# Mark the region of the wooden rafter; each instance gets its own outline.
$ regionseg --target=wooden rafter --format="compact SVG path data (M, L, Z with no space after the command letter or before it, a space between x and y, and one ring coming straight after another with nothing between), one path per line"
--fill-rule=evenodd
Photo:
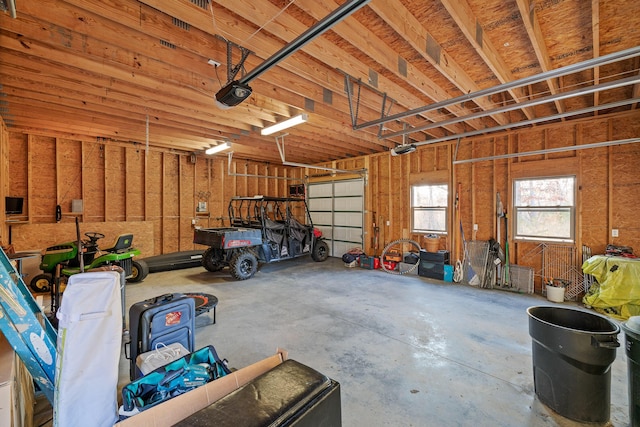
M384 2L371 2L370 8L398 33L403 32L407 41L421 57L425 59L440 72L463 93L469 93L477 91L481 88L473 81L460 65L439 46L433 37L406 7L393 7ZM486 110L495 107L487 98L475 100L479 106ZM423 46L427 40L431 40L436 47L432 48L433 56ZM499 115L492 118L499 124L505 124L508 119L503 115Z
M549 71L553 68L550 62L548 53L536 14L534 3L530 3L530 0L516 0L522 19L525 28L541 68L543 72ZM549 79L547 83L551 94L557 94L559 91L558 83L553 79ZM561 101L557 99L554 103L558 112L563 113L565 109Z
M331 30L338 35L354 44L361 51L394 73L396 77L405 80L413 92L423 94L423 98L412 96L424 104L426 97L431 100L439 100L446 99L450 96L434 82L409 64L406 77L400 74L397 68L397 54L381 40L371 34L367 35L367 28L356 21L342 22ZM369 75L369 67L353 58L345 62L344 53L336 46L324 48L331 50L331 59L327 63L348 72L351 76L363 77ZM280 24L276 28L275 33L282 37L291 37L291 33L302 32L306 29L305 25L288 15L281 15L271 24ZM246 5L242 7L235 7L235 12L258 26L266 16L276 16L279 8L266 6L260 10L265 16L261 17L256 13L253 7ZM316 19L320 19L339 6L332 1L300 3L304 11L310 14ZM406 106L411 105L416 101L406 103L406 96L397 96L395 84L385 77L378 76L378 89L387 93L399 102ZM313 56L320 54L316 45L312 43L300 49ZM459 116L469 112L465 108L453 107L450 112ZM233 8L234 0L221 0L217 2L226 7ZM475 122L470 125L479 129L483 124L479 122ZM279 27L284 30L278 31Z
M261 128L306 111L310 121L287 131L290 144L288 160L299 163L328 162L388 151L411 135L411 142L439 143L455 135L511 128L517 123L538 123L548 120L575 120L571 113L579 110L591 115L616 113L623 109L639 108L640 85L588 93L534 103L553 92L571 91L639 72L640 60L635 56L603 63L596 60L640 46L640 35L630 29L640 26L640 4L637 0L591 1L533 0L395 0L373 1L250 81L252 94L232 109L218 109L214 97L227 82L226 66L239 64L240 51L227 52L228 43L251 51L235 78L240 79L261 67L265 61L344 4L344 0L43 0L20 2L15 19L0 12L0 114L11 132L119 144L143 143L149 135L151 148L194 154L209 146L213 139L232 139L237 158L277 162L279 157L271 138L260 135ZM554 71L573 64L587 66L563 75Z
M441 2L475 50L493 72L501 83L504 83L515 80L511 72L489 39L482 37L482 29L479 23L475 17L469 4L464 0L441 0ZM528 98L522 89L517 88L508 91L517 103ZM524 108L523 113L529 118L533 118L533 111Z

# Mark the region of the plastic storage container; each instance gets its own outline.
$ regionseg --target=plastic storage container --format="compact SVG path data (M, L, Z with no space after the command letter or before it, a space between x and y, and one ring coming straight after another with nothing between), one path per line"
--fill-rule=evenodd
M378 257L376 257L370 256L370 257L362 255L361 257L360 255L360 267L363 268L371 270L374 269L379 269L380 267L380 261Z
M426 240L426 247L427 251L432 252L437 252L439 248L440 242L440 241L439 237L426 237L425 242Z
M565 294L565 288L563 287L558 287L547 285L546 286L546 295L548 300L552 302L556 302L560 303L564 302Z
M628 391L629 399L629 414L630 426L635 427L640 427L640 316L635 316L630 318L627 322L622 324L622 328L625 333L626 343L626 350L628 370L628 381L629 387Z
M450 265L444 265L444 281L449 282L453 282L454 267Z
M529 323L529 332L532 339L532 355L535 392L540 401L564 417L581 422L608 422L610 417L611 366L616 356L616 349L620 345L617 339L620 329L618 325L603 316L576 309L549 306L528 307Z

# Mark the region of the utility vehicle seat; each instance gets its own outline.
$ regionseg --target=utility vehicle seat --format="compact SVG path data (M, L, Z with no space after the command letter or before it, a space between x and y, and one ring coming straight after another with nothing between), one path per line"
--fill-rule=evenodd
M131 247L133 238L133 234L123 234L118 236L111 247L102 249L101 250L105 252L120 252L125 250Z

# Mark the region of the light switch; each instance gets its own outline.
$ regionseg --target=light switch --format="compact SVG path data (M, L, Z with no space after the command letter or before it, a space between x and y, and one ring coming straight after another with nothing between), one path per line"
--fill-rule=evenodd
M619 235L618 229L612 229L611 232L612 237L618 237Z

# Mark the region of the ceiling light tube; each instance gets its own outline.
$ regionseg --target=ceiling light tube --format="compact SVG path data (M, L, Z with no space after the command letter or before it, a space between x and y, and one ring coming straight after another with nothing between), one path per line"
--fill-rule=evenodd
M308 115L303 113L303 114L298 115L284 121L262 129L261 131L261 135L269 135L302 123L306 122L308 119Z
M223 151L227 149L231 148L231 142L227 141L228 142L225 142L209 148L205 150L205 154L210 155Z

